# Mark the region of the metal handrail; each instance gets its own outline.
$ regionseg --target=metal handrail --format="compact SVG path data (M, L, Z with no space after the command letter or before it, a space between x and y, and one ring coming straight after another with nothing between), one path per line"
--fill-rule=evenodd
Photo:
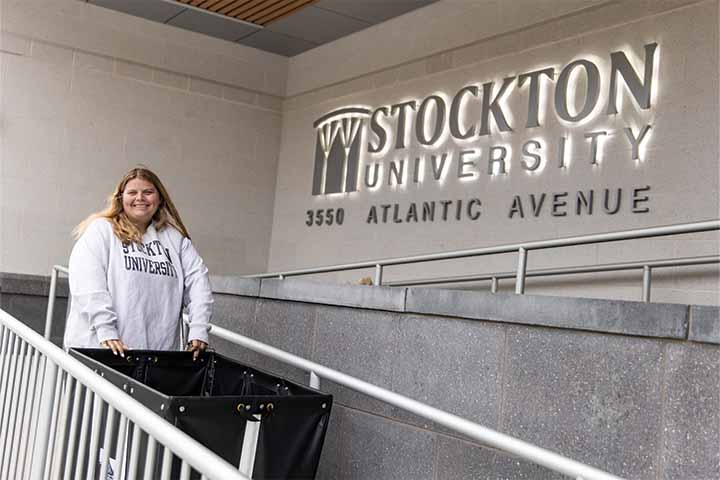
M720 255L713 255L709 256L689 257L673 259L651 260L593 265L528 270L525 277L538 277L605 272L651 269L716 264L720 262ZM487 274L466 275L385 282L384 286L416 286L483 281L491 281L491 292L496 293L498 285L498 280L515 278L516 273L507 271ZM650 282L643 282L642 298L649 302L650 296Z
M431 254L427 254L351 263L250 275L244 277L249 278L284 278L292 276L352 270L368 268L375 268L374 285L382 285L383 269L388 266L409 264L433 261L518 252L518 264L516 275L515 293L520 294L524 293L527 270L527 255L530 250L534 250L628 240L672 235L720 230L720 219L705 221L628 230L559 238L486 247L467 249ZM649 278L649 272L645 275Z
M52 323L54 311L54 301L56 297L56 291L58 275L60 273L64 273L65 275L69 275L69 271L68 267L57 265L53 265L51 272L50 285L48 297L49 299L46 311L46 321L45 325L44 338L49 340L51 336Z
M153 478L152 470L157 447L163 446L162 478L169 478L174 454L181 459L180 479L189 479L193 468L207 479L228 480L250 480L230 464L50 342L4 311L0 311L0 478L71 478L73 468L80 469L75 478L80 477L87 458L88 478L93 478L99 446L104 448L100 472L106 471L112 445L118 445L116 456L121 457L132 423L133 435L128 458L119 459L121 472L116 478L124 478L125 473L134 479L140 455L140 437L143 431L148 435L145 478ZM107 418L103 435L99 434L101 417L107 405ZM119 428L115 428L115 415L119 415ZM91 400L94 400L93 413L89 413ZM89 439L90 451L83 450ZM84 396L85 404L80 409L80 400Z
M320 377L326 379L422 417L489 446L517 456L560 473L571 476L579 480L618 480L619 477L502 433L493 430L455 415L353 377L249 338L215 325L211 325L210 334L225 340L306 371L310 376L310 385L314 388L319 388Z

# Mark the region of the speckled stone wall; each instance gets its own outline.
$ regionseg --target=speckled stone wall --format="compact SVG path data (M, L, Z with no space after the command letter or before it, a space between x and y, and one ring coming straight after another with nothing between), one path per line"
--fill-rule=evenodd
M215 324L570 457L629 479L711 480L720 477L720 315L719 308L617 301L459 292L437 290L335 285L297 280L256 280L214 277ZM426 420L324 380L320 388L336 397L317 479L461 480L506 478L533 480L563 478L548 470L479 445ZM0 274L0 307L42 332L48 283L46 278ZM212 347L241 361L306 384L307 374L211 336ZM62 336L65 286L61 285L54 330L56 340ZM508 311L497 306L515 304Z
M489 294L333 285L296 280L243 282L216 282L216 324L495 429L629 479L711 480L720 477L720 336L693 340L693 324L698 320L707 327L720 328L720 312L717 307L704 307L696 314L696 307L616 301L525 296L507 315L493 313L493 322L483 318L501 301ZM438 425L324 380L320 388L336 396L318 479L555 479L566 478L540 467L471 442ZM213 345L220 351L301 382L307 382L307 374L218 340ZM547 307L539 318L535 298ZM373 307L361 309L361 297ZM411 298L424 295L425 304ZM673 328L657 330L657 323Z

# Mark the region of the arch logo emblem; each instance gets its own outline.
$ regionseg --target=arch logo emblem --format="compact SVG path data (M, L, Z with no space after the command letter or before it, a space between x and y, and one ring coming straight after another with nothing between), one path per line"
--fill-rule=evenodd
M313 173L312 194L314 196L358 191L359 161L362 137L366 119L370 116L372 110L362 107L349 107L336 110L325 115L314 122L313 126L316 132L316 142Z

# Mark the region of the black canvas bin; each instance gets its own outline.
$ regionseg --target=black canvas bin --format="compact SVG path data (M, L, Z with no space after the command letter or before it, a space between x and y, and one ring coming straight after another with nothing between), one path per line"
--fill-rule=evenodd
M205 352L194 362L190 352L135 350L128 352L125 358L114 355L109 349L70 349L73 356L230 463L238 467L241 460L247 422L260 423L252 478L258 480L285 479L314 479L319 461L332 406L332 396L275 376L211 351ZM173 478L178 473L174 467Z

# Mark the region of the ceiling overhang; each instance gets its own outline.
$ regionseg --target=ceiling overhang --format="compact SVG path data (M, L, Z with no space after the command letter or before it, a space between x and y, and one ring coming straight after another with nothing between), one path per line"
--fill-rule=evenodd
M80 0L102 7L221 39L289 57L338 39L437 1L433 0Z
M264 26L273 21L278 20L295 12L315 2L317 0L172 0L188 7L192 7L203 10L237 20L239 20L260 26Z

